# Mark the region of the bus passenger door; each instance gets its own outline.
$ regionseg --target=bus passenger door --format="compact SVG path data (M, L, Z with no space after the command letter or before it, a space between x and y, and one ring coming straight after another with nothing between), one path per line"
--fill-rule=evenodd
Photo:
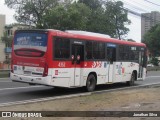
M114 69L116 58L116 45L112 44L112 46L108 46L107 49L107 58L109 62L108 71L107 70L108 74L108 83L110 83L114 82L115 77L114 79L115 75L114 77Z
M143 59L144 55L144 53L145 52L141 51L139 53L139 69L138 78L142 78L143 74L143 67L144 57Z
M81 78L82 80L81 75L83 65L84 57L84 46L82 45L77 45L73 44L72 47L72 64L74 67L74 72L72 76L74 76L74 86L80 86L81 84Z

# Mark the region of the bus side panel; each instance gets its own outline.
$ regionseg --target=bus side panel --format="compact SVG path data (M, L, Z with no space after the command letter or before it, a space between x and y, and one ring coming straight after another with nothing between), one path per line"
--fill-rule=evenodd
M49 72L52 77L50 78L52 78L51 82L51 86L67 87L70 87L70 83L73 83L73 79L71 77L72 74L70 73L73 73L73 69L71 67L68 71L68 68L54 68L52 69L50 68Z
M106 83L113 83L113 81L115 76L113 75L114 69L114 65L113 64L109 64L108 73L109 71L108 75L109 75L107 79L106 78ZM107 77L107 76L106 75L106 77Z
M113 77L115 74L115 77L113 81L114 83L118 82L122 82L129 81L131 77L132 73L134 70L138 72L138 67L140 66L136 63L130 62L115 62L117 63L113 63L115 64L114 69L113 75L114 73Z
M100 84L108 83L109 79L108 81L109 69L109 64L106 60L106 62L102 62L98 61L100 62L95 61L91 63L93 64L92 65L91 68L84 68L82 76L83 76L83 85L81 86L85 86L86 84L87 78L89 75L90 74L96 74L97 80L97 85Z
M146 77L146 68L143 68L143 74L142 79L144 80Z

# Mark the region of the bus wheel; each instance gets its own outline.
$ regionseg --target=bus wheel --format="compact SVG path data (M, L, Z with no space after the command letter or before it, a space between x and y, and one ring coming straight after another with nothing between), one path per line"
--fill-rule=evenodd
M87 79L86 86L86 90L89 92L91 92L95 90L96 84L96 79L94 75L92 74L90 74Z
M135 81L135 76L134 71L131 76L131 77L130 81L127 81L127 85L129 86L133 86Z

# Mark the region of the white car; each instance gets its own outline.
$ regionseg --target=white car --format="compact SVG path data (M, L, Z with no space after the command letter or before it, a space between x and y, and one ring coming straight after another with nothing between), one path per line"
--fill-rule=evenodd
M154 65L152 64L147 64L147 67L154 67Z

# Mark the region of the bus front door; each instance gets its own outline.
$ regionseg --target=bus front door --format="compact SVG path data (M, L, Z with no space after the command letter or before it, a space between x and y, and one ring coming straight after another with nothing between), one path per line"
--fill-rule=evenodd
M144 57L144 53L145 52L141 51L139 53L139 69L138 78L142 78L143 74L143 64L144 60L143 55Z
M80 86L81 84L81 76L83 64L84 58L84 46L82 45L77 45L73 44L72 47L72 64L74 68L74 71L73 76L72 74L74 80L72 81L74 81L74 85L72 86Z

